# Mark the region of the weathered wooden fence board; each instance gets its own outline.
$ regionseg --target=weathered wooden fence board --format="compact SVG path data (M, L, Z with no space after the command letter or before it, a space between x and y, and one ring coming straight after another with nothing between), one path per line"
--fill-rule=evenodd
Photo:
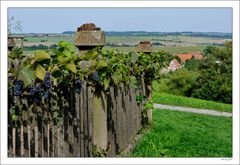
M83 118L84 122L83 120L84 134L84 156L87 156L88 154L88 123L87 123L88 121L87 116L88 118L87 114L88 116L87 97L87 83L84 83L83 87L84 89L84 94L83 99L84 105L83 114Z
M90 85L87 89L87 114L88 112L87 116L88 122L87 121L88 127L88 152L86 156L87 156L91 157L92 155L92 150L93 134L93 128L92 130L93 124L93 106L92 102L93 96L93 89Z
M9 157L92 157L94 132L93 127L94 120L93 115L94 106L93 99L95 96L94 90L100 90L95 88L92 86L87 86L87 82L83 82L81 93L77 95L73 89L69 89L61 93L52 99L56 99L54 103L61 110L60 112L63 117L63 124L56 124L52 122L54 121L46 122L39 120L33 125L23 125L14 127L12 122L9 119L8 153ZM106 121L102 121L107 123L107 143L105 147L107 151L107 156L114 156L120 152L130 141L134 137L141 127L141 111L143 107L143 103L137 104L136 97L138 94L145 95L145 85L143 80L138 90L129 85L125 85L121 82L119 86L111 86L107 92L101 91L102 104L107 104L102 107L106 112ZM24 106L28 107L28 99L21 99ZM51 111L51 107L54 104L45 104L49 111ZM61 104L61 99L65 99L65 104ZM20 97L17 101L21 102Z
M83 88L80 94L80 153L81 157L84 157L84 126L83 128L84 119L83 121L84 117L83 115L84 109L84 99L83 101L84 94L84 90Z

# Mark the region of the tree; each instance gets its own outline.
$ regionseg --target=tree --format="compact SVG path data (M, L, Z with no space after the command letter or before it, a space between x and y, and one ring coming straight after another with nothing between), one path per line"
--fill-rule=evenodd
M23 31L22 30L22 26L21 21L15 21L14 17L12 15L12 17L8 19L8 34L12 34L14 31L19 32Z
M185 69L181 69L174 72L169 76L169 80L171 81L168 81L169 91L173 94L187 96L191 96L191 93L193 89L193 86L196 81L196 80L198 77L199 76L197 72L191 71Z
M199 71L200 75L195 84L193 92L191 96L193 97L210 100L222 102L227 103L232 103L232 42L227 42L224 44L224 48L212 47L208 47L204 50L205 54L205 55L209 56L199 65Z
M199 66L202 62L200 60L196 60L193 58L189 60L186 60L185 64L184 65L184 66L187 70L198 71L198 68Z

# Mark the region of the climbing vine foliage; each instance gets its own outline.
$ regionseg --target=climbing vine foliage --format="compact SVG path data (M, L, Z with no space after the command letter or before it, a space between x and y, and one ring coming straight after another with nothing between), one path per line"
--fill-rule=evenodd
M49 98L56 97L58 102L66 100L65 91L71 92L79 94L82 88L83 82L96 87L96 90L103 90L107 91L111 85L115 84L117 87L120 83L129 84L137 87L139 83L140 77L144 77L144 79L149 80L159 79L161 68L166 67L172 58L172 56L165 52L156 52L149 54L130 52L125 53L114 50L115 51L106 50L98 48L93 49L82 55L78 55L78 52L75 46L65 41L60 41L56 49L49 51L36 51L33 55L29 56L24 55L20 48L15 48L9 55L9 76L8 87L10 103L9 102L11 118L13 121L17 121L16 113L19 109L23 109L23 111L18 112L21 116L25 116L26 121L35 121L38 116L45 115L47 121L54 120L58 123L61 118L61 107L65 107L64 103L59 107L55 107L55 102L48 102ZM19 98L23 100L30 95L31 105L20 105L24 102L19 103ZM47 106L51 106L52 112L47 111ZM24 115L24 106L27 112L28 111L26 115Z

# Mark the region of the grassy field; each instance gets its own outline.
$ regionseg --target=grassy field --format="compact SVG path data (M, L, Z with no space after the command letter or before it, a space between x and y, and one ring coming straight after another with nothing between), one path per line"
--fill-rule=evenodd
M74 35L68 35L64 36L57 36L41 37L26 37L23 39L27 40L23 42L32 43L37 43L42 41L40 40L47 40L47 42L56 43L62 40L67 41L73 43L74 37Z
M198 51L203 52L203 50L207 47L205 46L165 46L156 48L154 48L154 51L164 51L168 52L172 54L183 53L190 53L194 51ZM127 52L136 51L136 47L114 47L104 46L103 49L108 50L118 50L123 52ZM25 51L25 53L31 53L34 51Z
M221 39L202 37L179 36L106 36L106 43L123 44L135 45L144 40L149 40L151 43L158 42L167 46L163 46L159 47L157 46L153 46L153 50L156 51L162 51L160 50L166 51L172 53L189 53L194 51L198 51L202 52L206 47L206 45L212 44L215 43L222 43L229 39ZM37 45L41 44L46 46L50 46L57 43L62 40L67 41L71 43L74 43L74 35L72 34L73 35L55 36L37 36L33 37L33 36L29 37L29 36L24 38L24 46L30 46ZM106 46L102 49L112 49L121 51L125 52L136 51L136 47L135 46L125 47L112 47Z
M205 46L163 46L165 47L160 47L156 50L160 51L161 50L175 54L173 53L189 53L194 51L198 51L203 52L203 50L207 47Z
M205 37L201 37L181 36L106 36L106 42L110 43L121 44L126 44L135 45L144 40L148 40L152 43L155 42L159 42L167 46L192 46L198 44L203 44L205 45L214 43L219 44L223 43L229 39L222 39ZM26 43L40 43L42 42L40 41L45 40L47 41L42 43L50 42L51 43L56 43L59 41L64 40L73 43L74 41L74 33L70 35L42 36L26 36L24 39Z
M161 47L153 47L153 50L156 51L165 51L171 53L189 53L194 51L198 51L203 52L203 50L207 47L205 46L163 46ZM117 50L125 52L136 51L136 47L112 47L106 46L102 49L113 50Z
M156 103L171 105L181 106L185 107L189 107L205 109L210 109L215 110L228 112L232 112L232 105L230 104L221 103L210 101L193 98L186 97L173 95L164 93L160 93L154 92L153 95L153 102Z
M164 47L160 47L156 48L155 46L154 51L161 51L161 50L171 53L187 53L195 51L199 51L201 52L207 47L205 46L177 46L179 47L173 46L168 46L170 47L165 46ZM118 50L123 52L127 52L136 51L136 48L134 47L114 47L104 46L103 49L110 50ZM26 53L31 53L34 51L23 51Z
M132 157L232 157L232 118L211 116L195 114L191 113L181 112L162 110L153 110L153 122L152 127L144 132L143 136L135 147L133 151L129 156Z
M152 42L160 42L167 45L173 45L192 44L197 44L215 43L222 43L227 40L226 39L222 39L205 37L200 37L182 36L107 36L106 38L107 42L115 43L119 43L119 44L123 43L136 44L143 40L148 40ZM182 42L179 42L180 41Z

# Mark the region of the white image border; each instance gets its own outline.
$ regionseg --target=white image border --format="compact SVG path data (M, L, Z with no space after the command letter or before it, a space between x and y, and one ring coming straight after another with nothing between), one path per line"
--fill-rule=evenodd
M2 164L117 164L186 164L239 164L239 100L239 1L1 1L1 121L1 156L0 160ZM43 158L7 158L7 153L7 84L7 11L8 7L111 7L150 7L158 8L167 7L231 7L233 12L233 32L232 30L233 38L233 146L233 154L232 158Z

